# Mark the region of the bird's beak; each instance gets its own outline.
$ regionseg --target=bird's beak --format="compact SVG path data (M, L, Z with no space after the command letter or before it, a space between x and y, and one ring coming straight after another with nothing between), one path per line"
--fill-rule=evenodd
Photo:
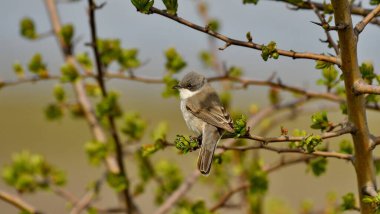
M180 85L176 85L171 88L173 89L180 89L182 87Z

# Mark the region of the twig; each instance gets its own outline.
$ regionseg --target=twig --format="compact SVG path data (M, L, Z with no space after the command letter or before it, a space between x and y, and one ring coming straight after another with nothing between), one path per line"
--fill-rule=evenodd
M229 191L214 205L210 209L211 212L214 212L221 208L225 206L229 199L235 194L246 189L250 186L248 183L245 183Z
M193 23L178 16L170 15L165 11L158 9L154 7L151 7L150 12L156 14L160 15L173 20L179 23L201 32L202 32L232 45L245 47L254 49L258 50L262 50L263 46L252 42L248 42L234 39L228 37L224 35L210 30L205 27L200 26ZM296 52L291 50L289 51L285 50L277 49L278 54L283 56L290 57L294 59L300 58L311 59L329 62L335 64L340 65L340 62L338 58L330 56L313 53L309 53L305 52L306 53Z
M326 40L331 47L333 47L334 51L335 51L336 55L339 55L339 50L338 46L334 40L333 39L330 33L327 29L324 28L324 32L325 32L327 38ZM327 24L327 22L324 17L325 16L321 14L319 9L317 8L313 2L309 1L308 2L311 6L314 12L317 16L321 22L323 24Z
M380 12L380 5L379 5L375 8L367 15L355 26L354 31L355 35L357 36L363 31L367 24L377 16Z
M172 193L160 207L153 213L156 214L164 214L168 212L183 195L188 192L188 191L193 185L197 180L201 174L199 170L195 170L192 174L188 176L186 180L178 187L176 191Z
M23 211L25 211L32 214L43 214L31 205L20 198L16 196L10 194L0 190L0 199L5 202L10 204L19 209Z
M289 159L287 160L283 158L279 161L274 164L264 166L262 170L268 174L273 172L279 169L293 164L305 162L309 161L311 159L315 158L315 157L307 155L302 155L302 156L295 158ZM224 208L226 204L231 197L237 193L246 189L250 187L250 183L244 183L234 188L229 191L223 196L222 196L220 200L210 208L210 211L213 212L217 211L219 209Z
M97 35L95 15L95 10L98 8L93 0L88 0L89 12L89 21L91 33L92 47L94 52L97 71L97 80L101 90L103 98L105 98L108 96L104 80L104 68L101 61L99 51L97 45ZM116 150L116 158L118 166L120 171L120 175L125 178L126 182L130 182L127 176L123 158L123 151L122 144L120 138L118 134L118 129L113 116L108 116L108 120L110 125L110 130L112 138L113 138ZM139 213L137 207L133 201L127 186L123 191L124 198L124 202L126 207L126 212L131 214L134 213Z
M298 9L312 9L312 7L310 3L314 4L320 11L324 11L326 6L322 3L316 2L310 1L312 2L307 1L303 1L302 4L298 4L292 1L286 0L271 0L273 1L282 2L293 5ZM370 13L371 13L372 9L362 8L364 7L353 5L351 5L351 14L355 15L366 16ZM332 11L326 11L328 12L332 15Z

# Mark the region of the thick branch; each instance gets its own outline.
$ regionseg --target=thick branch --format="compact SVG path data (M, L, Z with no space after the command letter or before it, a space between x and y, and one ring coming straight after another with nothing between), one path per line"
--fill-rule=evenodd
M180 17L173 15L169 14L165 11L152 7L150 10L151 13L158 14L173 20L183 25L187 26L191 28L209 35L227 43L231 45L240 46L254 49L258 50L262 50L263 46L252 42L238 40L230 38L224 35L210 30L206 27L202 27ZM339 60L335 57L320 54L303 52L305 53L292 51L292 50L289 51L285 50L277 49L278 54L283 56L290 57L294 59L300 58L311 59L329 62L340 65Z
M355 94L380 94L380 86L372 85L370 85L365 82L361 80L357 81L356 81L353 88Z
M28 203L24 201L20 198L16 196L10 194L0 190L0 200L1 200L12 205L17 208L23 211L25 211L32 214L41 214L43 213L39 211Z
M363 203L363 198L367 193L363 190L371 188L376 192L376 187L375 172L372 157L372 152L370 149L370 138L367 124L365 104L365 100L363 95L356 95L353 90L355 83L361 80L361 74L359 70L357 52L357 37L355 34L352 24L350 9L350 2L346 0L334 0L332 3L334 10L335 24L338 25L340 24L347 25L347 28L338 32L342 63L341 70L342 68L345 86L349 120L356 128L358 130L352 133L355 150L355 166L357 178L358 191L360 196L361 209L361 213L365 214L375 212L369 203Z
M355 34L358 35L363 31L367 24L371 22L380 12L380 5L379 5L374 9L367 15L355 26L354 31Z

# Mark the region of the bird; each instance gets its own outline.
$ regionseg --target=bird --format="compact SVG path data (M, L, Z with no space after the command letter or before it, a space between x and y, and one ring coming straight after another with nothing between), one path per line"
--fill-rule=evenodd
M180 108L184 119L189 129L199 136L198 139L202 139L201 147L198 158L197 166L200 172L204 175L208 175L210 172L214 154L217 145L221 138L226 132L230 133L234 132L233 122L229 114L223 106L216 92L203 75L192 71L186 74L178 84L172 88L179 90L180 100Z

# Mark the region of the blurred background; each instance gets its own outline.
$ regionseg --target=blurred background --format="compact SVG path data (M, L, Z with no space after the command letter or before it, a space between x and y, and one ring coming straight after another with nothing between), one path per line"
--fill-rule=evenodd
M53 100L52 91L55 81L44 81L0 89L0 167L10 162L13 153L25 150L42 154L53 164L64 170L68 177L67 189L79 196L85 193L87 184L97 178L103 170L89 165L82 145L91 138L86 121L67 117L57 122L50 122L45 119L42 109ZM163 77L165 64L164 50L174 46L184 58L188 65L178 78L190 71L197 71L211 77L216 74L209 69L205 69L199 59L199 52L208 48L208 36L193 30L160 16L139 14L129 0L108 0L106 6L97 12L98 35L102 38L121 38L123 48L139 48L139 58L147 63L136 71L137 76ZM257 5L243 5L241 1L217 0L219 1L206 1L209 9L209 16L220 21L220 32L233 38L244 40L246 32L250 31L255 43L266 44L273 40L277 42L277 47L287 50L308 51L319 53L334 53L318 40L326 38L323 30L309 21L319 21L313 12L301 10L296 11L288 9L285 4L273 1L263 0ZM50 72L58 74L63 60L55 39L51 37L32 42L19 37L19 21L27 16L35 20L38 32L48 32L51 28L43 0L2 0L0 26L0 80L17 79L12 70L13 63L17 61L25 65L36 52L42 53ZM353 167L348 163L341 160L330 159L326 175L316 178L306 171L306 166L302 164L284 168L270 175L270 184L267 196L268 214L272 203L284 203L287 208L282 210L283 213L296 213L303 200L311 200L317 208L325 206L328 192L335 192L338 197L348 192L356 192L356 180ZM259 51L232 46L223 51L218 51L219 59L229 66L237 65L243 68L245 76L257 79L268 79L275 71L284 83L321 91L326 90L314 84L321 74L314 67L316 62L300 59L294 60L280 56L278 60L263 61ZM169 139L174 139L176 134L190 134L182 118L179 107L179 100L173 98L165 99L160 96L164 86L117 80L109 80L107 86L120 92L123 109L127 111L136 110L147 120L150 128L163 120L168 122L170 130ZM91 49L83 45L90 40L87 12L87 1L78 1L74 3L58 0L58 7L63 23L73 23L75 27L75 34L79 39L75 52L88 51L92 57ZM379 48L380 28L370 24L360 36L358 53L360 61L373 60L376 72L379 68L380 60ZM246 90L234 91L233 108L246 113L251 103L262 107L268 105L267 95L268 87L251 87ZM65 213L65 201L48 193L39 193L35 195L26 195L25 199L48 213ZM156 154L154 159L166 159L180 164L185 176L190 174L196 167L196 152L189 155L179 155L176 149L169 148ZM179 0L178 15L191 21L203 25L197 9L198 0ZM282 124L291 130L298 128L309 130L310 115L304 115L293 121ZM144 213L150 213L154 210L153 195L148 193L138 199ZM367 112L371 133L379 136L380 128L376 124L380 121L379 113ZM210 198L209 191L200 183L191 190L189 195L198 198ZM116 204L116 197L107 187L103 187L100 204ZM0 201L0 212L8 214L19 213L16 209ZM138 179L131 159L127 159L131 181ZM266 161L276 160L277 155L262 151ZM342 114L332 114L332 120L338 122L343 120ZM16 193L1 180L0 189ZM155 7L164 8L162 1L155 1ZM353 23L357 23L362 17L354 17ZM274 136L279 134L279 128L274 128ZM217 42L219 48L225 44ZM208 199L208 206L214 203ZM362 6L369 7L366 1ZM324 102L318 102L317 108ZM148 136L144 142L150 142Z

